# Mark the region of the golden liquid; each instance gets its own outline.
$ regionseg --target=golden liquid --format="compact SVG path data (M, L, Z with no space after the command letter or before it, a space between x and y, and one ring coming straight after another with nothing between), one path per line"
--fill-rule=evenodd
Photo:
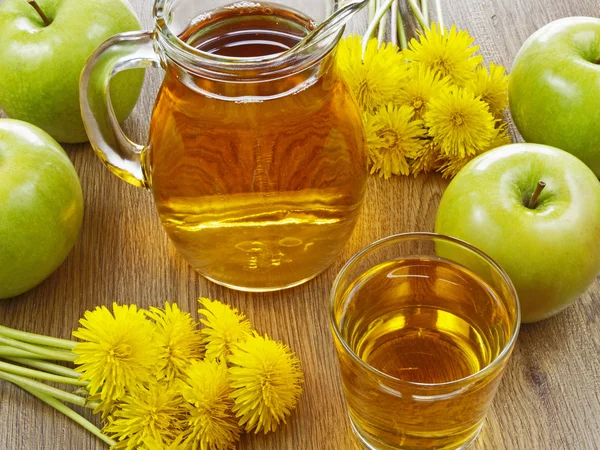
M363 129L357 107L339 76L332 54L303 71L276 79L256 81L249 72L239 79L224 81L199 77L185 79L176 69L168 71L159 94L151 123L150 144L147 160L148 176L162 222L173 243L196 270L216 282L241 289L263 291L296 285L313 277L331 264L351 234L362 202L367 174ZM308 18L264 4L256 8L226 9L216 12L181 35L182 39L205 51L225 56L242 57L262 56L280 52L295 45L313 25Z
M475 374L491 364L505 348L510 337L511 324L507 310L492 288L470 271L449 261L427 257L391 261L378 265L365 273L349 287L344 298L340 326L343 337L358 357L369 365L398 380L388 379L389 385L384 389L375 378L366 374L346 352L340 351L340 363L351 416L358 433L383 442L380 448L456 448L472 439L477 433L497 386L503 364L495 367L483 378L449 387L440 384L464 379ZM423 384L417 385L404 383L400 380Z

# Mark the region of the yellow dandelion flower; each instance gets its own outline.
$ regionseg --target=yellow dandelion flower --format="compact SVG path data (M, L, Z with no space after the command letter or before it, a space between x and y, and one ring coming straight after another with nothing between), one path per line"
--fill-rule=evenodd
M151 437L146 439L142 446L140 450L188 450L191 448L190 445L185 442L185 435L181 434L173 441L168 443L161 440L157 440Z
M381 128L375 118L374 114L363 113L362 121L363 121L365 135L367 146L368 167L372 167L380 158L380 150L386 146L387 142L383 137L378 134Z
M153 307L145 314L156 322L156 333L155 338L161 354L160 365L156 375L159 380L165 378L169 382L181 376L192 361L202 358L204 348L202 336L190 314L180 310L177 305L166 302L164 310Z
M449 79L441 77L439 73L434 72L418 64L410 63L410 76L402 85L398 93L397 103L400 105L405 105L413 108L415 118L419 119L423 119L430 99L434 97L443 89L447 86Z
M118 409L112 414L104 431L117 441L116 450L124 449L129 450L137 449L150 438L160 442L172 442L182 429L182 421L184 414L182 407L182 399L174 388L156 383L146 388L141 388L125 396L120 403Z
M256 334L245 342L237 345L229 359L232 366L229 370L231 381L231 386L236 389L230 396L236 401L233 410L239 419L239 424L249 431L257 433L263 429L265 434L270 431L274 431L281 422L286 422L286 418L296 406L301 392L301 385L303 377L298 360L292 351L285 345Z
M415 62L432 71L438 73L443 77L449 77L455 85L464 86L473 78L473 71L483 60L482 56L473 54L480 48L472 45L475 39L466 31L460 31L453 25L449 32L432 22L431 28L418 36L418 40L414 38L409 42L409 47L406 51L406 59Z
M416 152L410 167L411 173L416 177L421 173L427 173L436 170L439 166L439 162L440 148L433 141L429 140Z
M438 170L442 175L443 178L452 178L457 175L460 170L473 159L481 154L487 152L488 150L509 144L513 141L507 133L507 124L503 123L500 127L496 129L496 134L494 138L486 149L479 153L472 155L461 157L454 155L442 155L438 162L439 166Z
M115 411L118 406L118 399L101 399L101 391L93 395L88 395L87 400L88 403L97 402L98 405L93 411L94 414L101 414L102 420L104 420Z
M433 139L434 143L439 146L443 154L461 157L478 154L489 146L496 133L495 129L496 121L490 112L487 104L474 95L470 90L456 88L454 86L439 93L437 97L431 99L428 111L425 116L425 121L429 134Z
M410 171L407 159L413 158L421 146L425 132L422 120L412 120L413 114L413 108L403 105L399 107L390 104L373 114L364 114L364 120L369 159L371 164L371 173L377 172L387 180L392 174L398 175L408 175Z
M437 171L441 173L444 179L453 178L459 173L462 168L479 155L479 154L462 157L443 155L441 155L438 160L439 166Z
M236 309L217 301L213 301L207 298L200 298L199 301L204 308L198 311L207 318L199 320L207 327L201 330L206 346L206 358L210 361L214 360L225 361L231 352L232 347L238 342L245 340L250 335L251 329L251 325L244 315Z
M370 40L363 58L361 38L357 36L350 36L341 41L337 51L337 62L346 82L363 110L370 112L396 98L399 85L408 75L403 53L398 51L398 47L391 44L381 44L374 38Z
M508 105L508 84L509 78L505 73L505 67L497 65L491 62L489 70L484 66L479 66L475 71L475 76L470 84L470 88L476 96L478 96L488 104L491 113L497 118L501 118Z
M185 441L191 450L225 450L234 449L240 435L240 429L232 411L233 400L230 396L232 392L230 385L227 366L223 363L204 360L193 362L186 371L186 376L180 384L183 397L188 403L187 407L190 415L188 421L189 435Z
M502 123L496 130L494 138L486 150L490 150L501 146L510 144L512 143L512 139L508 133L508 123Z
M124 396L127 389L134 389L153 379L159 353L154 341L154 328L152 323L146 319L145 314L134 305L122 307L113 302L113 314L104 306L98 307L93 311L87 311L80 321L81 327L72 334L82 340L72 351L79 356L75 362L78 371L82 373L81 379L90 382L89 389L91 396L100 392L101 401L110 403Z

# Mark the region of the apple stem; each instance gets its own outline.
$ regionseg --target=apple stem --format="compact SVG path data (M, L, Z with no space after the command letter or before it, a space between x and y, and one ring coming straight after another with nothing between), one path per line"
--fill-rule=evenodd
M533 194L531 197L527 206L530 209L534 209L536 205L539 196L543 190L546 186L545 182L541 181L539 181Z
M600 56L597 56L599 57L595 60L595 64L600 64Z
M29 4L33 7L42 19L45 25L47 26L51 24L51 20L47 17L41 8L35 0L27 0Z

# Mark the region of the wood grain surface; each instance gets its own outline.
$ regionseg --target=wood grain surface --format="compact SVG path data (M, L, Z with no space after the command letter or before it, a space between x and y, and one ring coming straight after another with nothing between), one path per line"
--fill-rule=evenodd
M286 450L344 450L354 448L344 402L334 348L329 328L328 297L332 281L344 262L360 248L382 237L401 232L433 230L436 208L446 184L436 175L414 178L398 177L386 182L371 176L364 209L351 241L330 269L311 282L290 290L267 294L250 294L235 292L210 283L194 272L170 245L153 206L150 193L125 184L103 167L88 145L66 147L80 177L85 199L85 216L81 237L65 263L44 283L24 295L0 303L0 323L15 328L68 338L85 310L115 301L148 307L168 300L178 302L182 309L195 312L199 295L223 300L245 311L257 329L289 344L300 357L306 378L304 394L288 425L271 435L243 436L239 449ZM517 346L475 449L590 450L600 449L600 284L598 280L573 307L552 319L522 328ZM531 33L551 20L573 15L598 16L598 0L443 0L446 20L472 32L485 58L510 67L518 48ZM0 450L77 450L106 448L101 442L56 411L6 382L0 382ZM162 75L160 70L152 70L138 106L127 123L127 133L140 143L144 141L154 97ZM150 29L152 4L150 0L131 0L145 27ZM358 18L352 27L364 30L365 19Z

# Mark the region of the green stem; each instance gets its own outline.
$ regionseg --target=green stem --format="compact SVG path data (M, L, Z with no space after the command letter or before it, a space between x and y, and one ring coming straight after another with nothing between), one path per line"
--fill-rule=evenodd
M102 433L100 429L76 412L54 398L41 392L24 385L17 383L15 384L28 392L71 419L84 428L112 447L116 445L116 442Z
M391 41L393 45L398 46L398 38L399 34L398 25L398 1L393 1L391 8L391 28L390 32L391 36Z
M363 55L365 54L367 47L369 41L374 32L377 25L383 16L390 7L394 0L385 0L384 4L378 9L366 32L363 36Z
M54 350L22 342L2 336L0 336L0 344L8 345L18 349L22 350L46 357L48 359L60 361L74 361L77 359L77 355L69 351L59 350Z
M444 32L444 26L443 11L441 5L441 0L435 0L436 10L437 20L439 24L442 35Z
M71 350L77 345L77 343L69 340L56 338L17 330L0 325L0 336L4 336L10 338L24 342L39 345L64 349Z
M91 409L93 411L100 406L101 403L97 401L89 401L91 402L87 402L86 407L87 408Z
M427 30L428 26L423 16L419 7L416 2L416 0L408 0L409 7L410 7L412 11L414 16L421 27L423 31Z
M374 31L374 36L375 34L379 42L378 43L378 47L381 43L381 41L379 41L379 32L381 28L381 20L383 19L379 19L378 23L377 21L377 26L375 30ZM376 0L376 12L382 5L382 1L384 0Z
M370 24L375 15L375 13L377 9L377 0L370 0L368 7L368 20Z
M397 14L398 26L398 34L400 46L401 49L407 49L408 47L405 28L404 25L403 20L400 9L399 9Z
M387 26L387 19L388 15L387 10L382 17L379 23L378 36L379 45L381 45L385 39L386 30Z
M70 385L87 387L89 383L71 378L53 374L51 374L41 371L27 368L0 361L0 370L10 373L26 377Z
M421 8L422 14L426 23L429 23L429 17L428 4L428 0L421 0Z
M9 358L21 358L42 359L49 359L39 355L29 352L11 347L10 346L0 345L0 357L11 359Z
M33 389L40 391L57 399L80 406L89 407L88 403L85 398L76 395L47 385L43 383L32 380L28 378L6 372L7 371L0 370L0 379L24 386L27 386Z
M25 358L13 357L5 357L4 358L13 362L31 367L51 373L75 379L79 379L82 375L80 373L66 367L48 362Z

